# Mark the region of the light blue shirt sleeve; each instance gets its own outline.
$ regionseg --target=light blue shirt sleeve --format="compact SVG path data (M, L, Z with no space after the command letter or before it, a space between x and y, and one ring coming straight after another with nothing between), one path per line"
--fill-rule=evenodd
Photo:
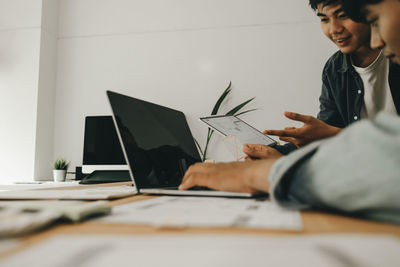
M363 120L348 127L335 137L313 143L306 147L292 153L276 162L270 172L269 179L271 186L270 191L272 199L282 206L299 209L304 208L316 208L336 211L371 219L400 224L400 118L387 114L381 113L373 120Z

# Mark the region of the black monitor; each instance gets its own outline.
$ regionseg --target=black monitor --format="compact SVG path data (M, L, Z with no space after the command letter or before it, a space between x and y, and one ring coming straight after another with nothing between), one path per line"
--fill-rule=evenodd
M113 121L112 116L87 116L85 119L85 127L84 140L83 159L82 172L86 174L92 173L93 171L106 170L127 170L129 169L124 158L122 149L118 137Z

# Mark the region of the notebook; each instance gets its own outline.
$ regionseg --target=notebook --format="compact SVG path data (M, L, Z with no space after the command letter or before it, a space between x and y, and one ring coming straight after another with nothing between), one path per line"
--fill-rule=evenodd
M112 109L114 122L120 141L124 156L129 167L129 172L133 183L134 189L138 193L165 195L208 196L249 198L260 196L247 193L230 192L209 190L177 190L186 171L190 165L201 161L197 148L183 112L159 105L110 91L106 91Z

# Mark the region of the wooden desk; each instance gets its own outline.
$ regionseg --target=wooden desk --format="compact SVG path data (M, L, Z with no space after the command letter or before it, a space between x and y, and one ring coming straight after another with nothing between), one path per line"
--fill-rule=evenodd
M400 227L394 225L374 222L320 212L306 211L301 212L304 226L302 231L289 231L257 229L247 229L231 227L225 228L193 228L175 229L155 228L150 226L121 225L97 223L92 221L88 221L78 224L60 224L39 233L33 234L22 239L22 246L13 251L0 255L0 259L23 250L28 247L36 244L50 237L61 234L112 234L135 235L157 235L180 234L192 234L245 235L297 235L320 234L345 233L376 234L388 234L400 237ZM118 200L110 201L108 205L113 206L153 198L154 196L139 195Z

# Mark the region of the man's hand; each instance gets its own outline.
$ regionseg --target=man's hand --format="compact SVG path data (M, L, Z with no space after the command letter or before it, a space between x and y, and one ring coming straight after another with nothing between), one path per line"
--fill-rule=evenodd
M243 152L247 155L246 160L257 159L268 159L279 158L283 156L280 152L273 148L265 145L255 144L245 144L243 147Z
M272 165L277 159L273 159L271 160L264 160L240 162L224 163L199 163L191 166L187 171L179 188L181 190L186 190L194 186L203 186L218 190L234 192L240 192L253 193L268 192L269 188L268 178L269 171Z
M333 126L331 126L318 119L313 117L291 112L284 112L286 117L292 120L303 122L305 124L300 128L288 127L283 130L266 130L262 132L265 134L279 136L280 140L292 143L299 147L304 146L314 141L322 139L333 136L340 132L341 129Z

